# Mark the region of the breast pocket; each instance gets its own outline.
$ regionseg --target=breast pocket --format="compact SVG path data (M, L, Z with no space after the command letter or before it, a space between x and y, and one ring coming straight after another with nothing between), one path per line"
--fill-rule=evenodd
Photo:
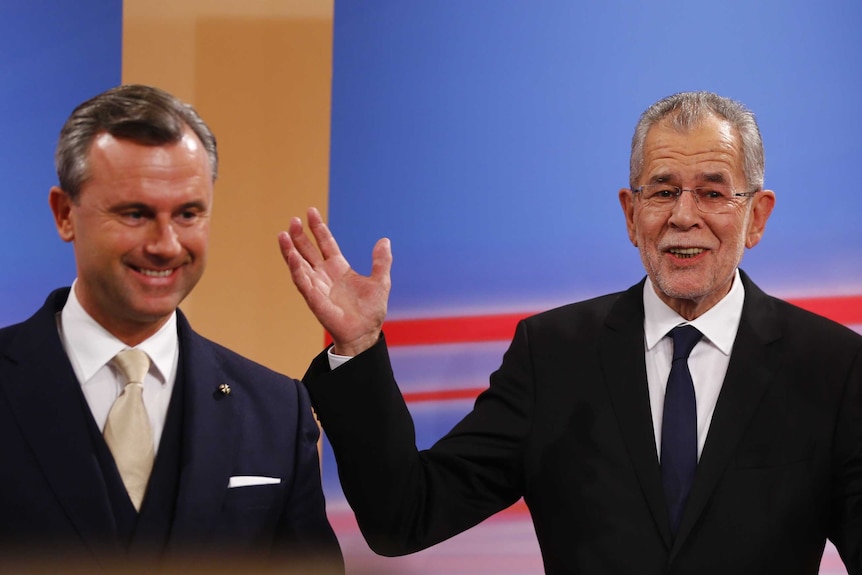
M270 541L274 534L282 509L284 497L282 485L254 485L228 489L223 504L221 516L216 532L217 539L230 541L232 546L240 547L256 545Z
M736 457L736 467L742 469L748 469L769 468L787 466L804 462L812 458L814 450L813 441L783 442L748 446Z
M282 491L279 484L271 484L269 485L249 485L238 487L229 488L225 500L224 505L226 509L234 509L238 510L247 509L251 510L258 509L267 509L273 507L281 496Z

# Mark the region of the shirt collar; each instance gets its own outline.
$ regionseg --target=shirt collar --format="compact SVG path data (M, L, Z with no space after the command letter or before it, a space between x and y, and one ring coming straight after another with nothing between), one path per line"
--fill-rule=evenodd
M66 351L72 361L78 367L77 372L82 379L81 384L87 381L120 351L129 347L99 324L84 310L75 293L75 284L73 284L66 303L61 312L60 330ZM171 371L178 344L176 311L163 326L152 336L135 347L146 352L151 361L151 372L163 385Z
M702 315L690 322L684 319L661 300L656 293L651 280L647 277L644 287L645 335L647 349L651 350L669 331L678 325L688 323L695 327L725 355L729 355L733 345L741 318L745 292L737 268L730 292L714 306Z

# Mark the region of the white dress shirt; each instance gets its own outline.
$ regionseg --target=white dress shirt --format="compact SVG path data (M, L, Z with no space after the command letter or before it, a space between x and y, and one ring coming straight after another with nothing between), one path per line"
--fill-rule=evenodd
M730 359L730 355L740 322L744 298L744 289L737 270L730 292L707 312L690 322L684 319L659 299L651 282L647 277L643 293L645 316L644 320L646 369L657 453L661 456L661 430L665 391L671 366L673 342L668 334L676 326L686 324L694 325L704 336L695 346L688 359L696 396L698 448L698 459L702 453L713 414Z
M57 318L60 337L98 428L103 432L110 409L125 384L124 376L110 364L111 359L120 351L129 347L102 327L84 310L75 294L74 283L67 301ZM143 401L149 417L153 434L154 450L158 449L176 376L179 350L176 314L175 311L162 328L152 336L135 347L150 356L151 365L143 383Z

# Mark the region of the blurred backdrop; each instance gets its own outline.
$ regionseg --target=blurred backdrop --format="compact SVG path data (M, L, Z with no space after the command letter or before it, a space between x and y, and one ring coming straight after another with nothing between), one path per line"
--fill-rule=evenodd
M777 205L760 246L746 255L742 266L765 289L862 331L862 209L855 193L855 170L862 153L862 114L857 98L862 89L862 5L854 1L684 1L580 3L567 0L366 0L125 0L35 1L0 5L0 103L7 116L0 140L0 270L0 326L27 318L53 287L70 284L75 275L71 249L57 238L47 205L47 191L55 182L51 155L60 126L77 103L122 81L156 84L194 104L216 132L221 154L208 271L183 306L199 332L273 368L300 378L311 358L323 348L324 334L293 289L277 249L276 234L311 204L321 208L353 266L367 273L375 239L390 236L395 256L388 334L398 379L416 419L418 444L427 447L465 413L499 361L519 317L557 305L628 287L644 275L636 250L628 242L616 192L628 184L628 152L633 127L643 109L659 98L681 90L711 90L742 101L757 113L766 149L766 186L777 193ZM403 558L377 558L366 548L340 490L331 453L324 441L323 471L330 515L344 547L349 573L538 573L542 567L531 524L522 504L431 550ZM820 572L831 575L845 572L829 547Z

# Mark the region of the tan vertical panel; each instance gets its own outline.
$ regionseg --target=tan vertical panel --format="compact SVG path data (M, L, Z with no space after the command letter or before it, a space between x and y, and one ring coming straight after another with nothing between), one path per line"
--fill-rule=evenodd
M304 215L306 206L316 205L325 215L327 204L333 0L182 0L124 0L123 81L155 84L194 104L216 134L220 152L220 175L216 187L208 267L202 281L182 307L200 333L280 372L300 377L312 357L321 349L324 334L289 281L289 274L277 248L276 234L287 226L290 215Z

